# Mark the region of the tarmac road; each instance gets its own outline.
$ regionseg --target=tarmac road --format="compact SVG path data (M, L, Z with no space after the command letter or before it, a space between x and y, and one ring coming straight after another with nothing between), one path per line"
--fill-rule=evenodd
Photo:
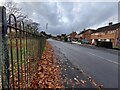
M76 67L81 68L89 75L93 77L96 81L104 86L104 88L118 88L118 64L119 66L118 60L118 56L117 54L113 54L105 51L103 50L93 49L89 48L74 44L71 44L67 43L54 40L50 39L48 39L48 40L53 47L55 49L60 50L58 51L65 55L66 58Z

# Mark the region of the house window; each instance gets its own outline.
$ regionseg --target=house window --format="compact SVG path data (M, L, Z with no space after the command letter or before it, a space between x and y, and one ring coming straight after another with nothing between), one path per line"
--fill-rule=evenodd
M111 32L110 30L110 34L112 34L116 32L116 30L112 30Z
M101 39L98 39L98 41L101 41Z
M102 32L101 35L105 35L106 34Z
M99 35L99 33L95 33L95 35Z
M107 42L110 42L110 39L106 39Z

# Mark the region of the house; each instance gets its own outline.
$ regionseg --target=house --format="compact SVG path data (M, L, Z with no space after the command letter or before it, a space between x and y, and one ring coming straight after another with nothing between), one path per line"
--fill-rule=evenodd
M79 40L88 41L86 42L90 43L92 42L91 38L91 34L96 30L90 29L85 30L87 29L85 29L77 35L79 35Z
M117 41L116 39L117 43L116 41L116 47L120 48L120 28L119 26L117 33L118 33L117 36Z
M74 41L75 40L75 36L78 34L75 32L73 32L67 36L68 40L70 41Z
M62 39L61 40L61 35L57 35L56 37L56 41L57 40L61 41Z
M110 22L108 26L106 26L99 28L92 33L90 39L91 37L92 43L96 43L97 41L101 41L112 42L114 48L115 47L120 47L120 23L112 24L112 22Z
M79 34L75 35L75 40L78 41L79 41L80 36L78 35Z

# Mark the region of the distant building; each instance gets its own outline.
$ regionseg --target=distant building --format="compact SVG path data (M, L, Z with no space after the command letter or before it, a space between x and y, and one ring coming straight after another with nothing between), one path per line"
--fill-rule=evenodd
M101 41L112 42L114 48L115 47L120 47L120 23L112 24L112 21L111 24L110 22L108 26L106 26L99 28L92 33L90 39L91 37L92 43L96 43L97 41Z
M56 41L57 40L61 41L61 35L57 35L56 37Z
M72 32L72 33L68 35L68 40L72 41L75 40L75 36L78 34L76 32Z
M91 29L87 29L86 31L85 29L77 35L79 35L79 40L85 40L89 43L93 42L92 41L91 38L91 34L96 30Z
M79 41L80 37L78 34L76 35L75 36L76 41Z

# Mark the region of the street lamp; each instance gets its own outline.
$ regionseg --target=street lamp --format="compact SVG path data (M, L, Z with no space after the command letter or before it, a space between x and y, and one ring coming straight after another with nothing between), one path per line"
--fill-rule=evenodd
M48 27L48 23L46 23L46 31Z

